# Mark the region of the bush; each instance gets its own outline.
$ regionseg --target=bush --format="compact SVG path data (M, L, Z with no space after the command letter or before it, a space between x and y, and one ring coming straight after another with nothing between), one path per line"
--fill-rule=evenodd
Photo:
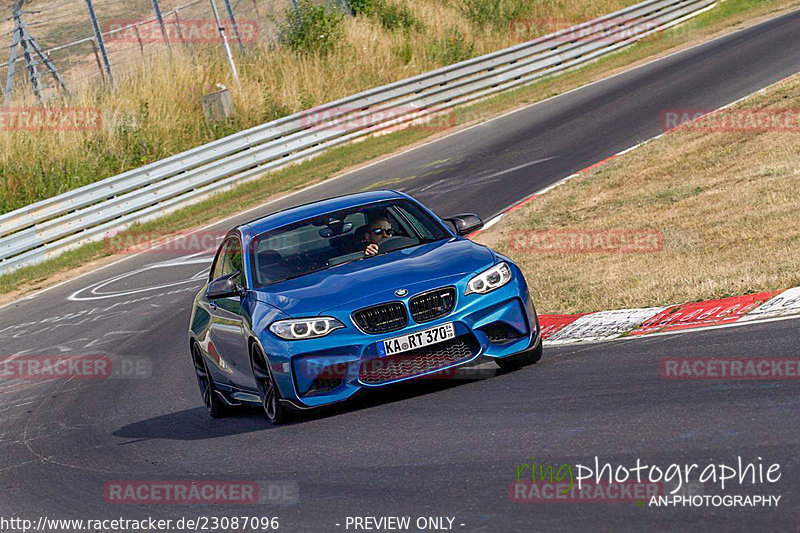
M524 17L530 12L531 4L530 0L464 0L462 8L462 12L465 17L473 23L479 26L485 26L489 25L499 28L507 28L512 20Z
M433 39L426 48L427 54L434 62L445 65L456 63L470 58L475 55L475 44L467 39L458 29L451 29L444 38L438 39Z
M286 14L286 21L280 27L280 40L295 51L325 55L332 50L335 46L344 36L343 20L344 16L337 8L324 5L314 5L308 0L302 0L297 11L289 9Z
M355 15L364 14L371 14L374 8L375 0L349 0L349 4Z
M421 31L424 29L424 25L416 18L408 7L399 5L387 0L351 0L349 2L354 14L374 17L380 22L383 27L389 30L401 29L408 30L415 29Z
M394 56L396 57L405 65L409 64L413 60L414 54L414 50L410 41L407 39L401 44L393 47L392 51Z
M399 6L393 3L380 2L381 7L378 13L378 19L384 28L391 30L396 29L402 29L406 30L415 29L422 31L424 28L423 24L415 17L408 7L404 6Z

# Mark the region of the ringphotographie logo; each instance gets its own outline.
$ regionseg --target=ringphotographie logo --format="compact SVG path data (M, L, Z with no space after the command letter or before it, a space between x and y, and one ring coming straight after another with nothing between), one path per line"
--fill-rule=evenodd
M451 128L457 124L457 118L454 110L429 110L408 106L387 107L373 110L345 106L320 109L312 109L301 113L300 122L304 129L320 131L337 131L342 132L374 129L389 132L396 130L410 128L435 131L441 131Z
M761 492L780 481L782 476L780 463L765 464L762 458L748 462L738 455L733 462L710 460L706 463L672 463L667 465L649 464L640 458L635 458L635 464L603 462L595 455L593 463L573 465L567 462L559 464L537 463L533 456L529 462L517 464L509 489L509 500L518 503L564 502L620 502L635 503L638 507L671 505L694 506L736 506L741 507L778 506L782 496ZM705 484L722 491L736 489L757 489L758 494L745 494L722 496L705 494Z
M661 252L664 248L664 235L661 231L652 229L555 229L551 230L512 231L509 238L510 249L515 252L522 253L560 254L575 253L586 253L590 254L601 253L617 254L628 253L652 253Z
M690 108L665 109L660 112L660 123L662 132L673 131L734 132L756 133L762 132L800 132L800 109L725 109L719 110Z
M632 18L619 17L589 21L549 18L537 18L515 19L509 23L510 40L515 43L521 43L545 36L556 43L568 43L585 40L604 43L616 43L661 35L658 30L665 22L657 18Z
M108 33L105 42L136 43L148 44L161 43L220 43L222 40L217 22L213 19L165 20L163 27L154 21L144 23L140 20L129 20L121 19L107 21L104 26L104 33ZM229 38L234 38L237 30L242 43L252 43L257 41L259 37L259 23L252 19L237 19L235 26L231 20L227 19L219 21Z
M660 479L652 480L633 479L629 476L605 479L599 471L597 476L583 476L580 469L590 470L582 465L576 465L575 470L570 463L550 464L536 463L535 457L531 457L529 463L517 464L514 478L509 485L509 498L514 503L545 503L549 502L590 503L629 503L665 493ZM574 471L577 470L577 479Z
M0 357L0 380L11 380L88 379L145 379L152 376L152 362L150 358L143 356L76 355L14 355Z
M0 112L0 131L22 131L26 132L47 131L84 131L99 130L102 126L102 112L96 108L62 107L1 107Z
M667 380L762 380L770 381L775 380L800 380L800 357L667 357L660 360L660 378Z

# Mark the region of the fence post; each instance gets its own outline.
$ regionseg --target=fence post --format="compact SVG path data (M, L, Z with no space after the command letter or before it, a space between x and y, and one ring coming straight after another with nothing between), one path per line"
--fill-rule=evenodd
M16 67L17 55L17 48L22 38L22 33L21 29L15 27L13 34L9 61L7 69L7 81L4 90L3 107L7 107L10 101Z
M223 0L229 17L234 35L238 43L240 50L242 54L246 55L246 50L243 44L240 31L238 25L236 21L234 12L231 5L230 0Z
M26 38L24 26L20 20L19 22L22 35L21 44L24 57L27 65L32 87L37 100L41 103L43 100L43 88L41 82L41 78L37 68L38 63L35 59L34 52L30 43Z
M107 76L111 86L114 87L114 80L111 68L101 30L96 17L92 0L85 0L95 35L95 40L106 71Z
M133 25L134 28L141 53L144 54L144 49L138 25Z
M91 41L93 48L93 50L97 65L102 78L103 82L106 82L106 75L103 68L100 56L97 45L96 40L93 38Z
M158 23L165 41L168 47L170 47L170 42L163 19L162 14L159 3L159 0L152 0L153 9Z
M238 89L241 89L241 86L236 66L233 58L224 27L221 23L217 7L215 0L210 0L213 14L218 27L219 32L223 41L223 45L233 77L235 83Z

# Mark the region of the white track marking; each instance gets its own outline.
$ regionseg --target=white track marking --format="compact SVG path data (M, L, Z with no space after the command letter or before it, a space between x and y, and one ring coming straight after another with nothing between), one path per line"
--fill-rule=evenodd
M66 300L71 301L91 301L126 296L168 288L189 283L195 283L202 280L207 269L203 269L187 279L139 288L113 292L99 292L106 286L124 279L155 269L198 264L208 265L212 259L197 257L205 252L199 254L194 254L182 258L169 260L159 263L155 263L99 282L75 291ZM90 292L88 296L81 295L86 291Z

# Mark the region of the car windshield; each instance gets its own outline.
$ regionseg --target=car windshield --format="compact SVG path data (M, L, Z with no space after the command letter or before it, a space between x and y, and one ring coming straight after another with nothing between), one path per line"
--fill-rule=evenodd
M435 219L415 204L407 200L396 200L330 213L277 229L257 236L251 249L254 281L258 288L355 261L451 237L450 233Z

